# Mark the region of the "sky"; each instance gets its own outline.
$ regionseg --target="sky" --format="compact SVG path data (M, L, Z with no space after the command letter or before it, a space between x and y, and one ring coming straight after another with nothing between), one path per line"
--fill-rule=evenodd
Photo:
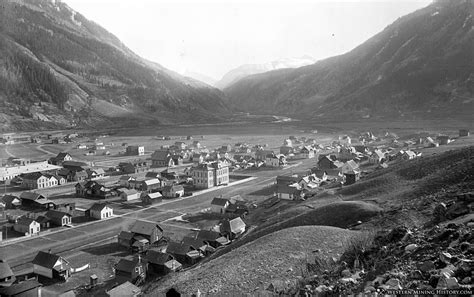
M430 4L432 0L347 0L343 1L299 0L206 0L81 0L62 0L90 20L94 21L115 35L134 52L147 59L158 63L181 74L192 72L201 74L218 80L230 70L244 64L260 64L284 58L295 58L307 55L319 60L347 52L379 32L400 17Z

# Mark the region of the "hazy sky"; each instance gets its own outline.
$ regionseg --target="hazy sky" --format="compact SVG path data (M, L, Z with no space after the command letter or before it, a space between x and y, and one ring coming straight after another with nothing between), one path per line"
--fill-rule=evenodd
M319 59L345 53L380 31L398 18L429 4L430 0L353 1L251 0L188 1L152 0L63 0L75 10L104 27L119 38L130 48L143 57L159 63L168 68L181 73L188 71L200 73L218 79L229 70L243 64L263 63L282 58L300 57L306 55Z

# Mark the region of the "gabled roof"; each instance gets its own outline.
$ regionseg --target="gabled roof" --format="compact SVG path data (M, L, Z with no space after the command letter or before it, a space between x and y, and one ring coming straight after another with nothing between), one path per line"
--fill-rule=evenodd
M60 152L62 153L58 153L58 155L54 158L57 160L64 160L66 157L67 156L69 155L70 157L69 153L65 152Z
M134 236L132 232L126 231L121 231L118 236L119 239L122 239L131 240L133 237Z
M278 185L277 186L277 193L295 194L297 194L297 195L302 191L295 187L288 185L280 184Z
M137 267L139 260L138 262L138 258L130 259L121 258L115 267L116 270L126 272L130 272L134 271L135 267Z
M359 167L357 163L353 160L350 160L345 163L353 170L358 168Z
M170 154L169 150L157 150L152 154L151 159L154 160L167 160L170 156L171 158L171 152Z
M239 217L232 220L224 220L222 223L221 228L221 232L225 231L233 233L235 233L242 228L245 228L246 226L245 222Z
M30 180L36 180L42 177L43 176L45 175L40 172L31 172L33 173L28 173L23 176L24 181L25 179Z
M103 203L96 203L92 205L89 209L90 210L98 211L102 211L106 206L107 208L107 204Z
M147 178L156 178L160 177L160 173L158 172L149 171L151 172L147 172L145 176Z
M18 219L17 224L18 225L28 226L31 225L32 222L35 222L35 220L31 218L26 217L22 217Z
M149 222L137 221L136 222L132 227L130 231L130 232L138 234L147 235L151 235L156 228L160 231L163 232L163 230L158 224Z
M197 233L196 237L199 238L204 241L214 241L221 236L220 235L218 232L207 230L201 230Z
M50 219L44 216L38 216L35 220L40 224L46 223L50 221Z
M52 210L46 212L45 216L50 219L61 219L65 216L73 217L70 214L63 212Z
M39 199L45 199L45 197L40 194L32 192L24 192L20 195L20 199L26 200L30 200L35 201Z
M135 178L131 176L123 175L125 176L121 176L119 179L119 180L124 181L135 180Z
M51 253L47 253L40 250L32 262L34 264L47 268L52 269L57 261L60 259L60 256Z
M188 253L190 249L190 246L182 243L180 242L176 242L170 241L167 246L166 251L166 253L177 255L186 255L187 251Z
M124 189L122 190L121 191L121 192L127 195L127 196L136 194L139 192L134 189Z
M185 236L181 242L185 245L190 246L188 247L193 247L194 249L198 249L202 246L205 245L202 239L188 236Z
M8 263L4 262L0 260L0 279L3 279L9 277L14 276L14 275Z
M128 281L126 282L121 284L115 287L108 291L107 292L108 296L115 297L130 296L134 296L140 293L141 289Z
M167 262L173 259L173 258L170 254L157 251L153 250L148 250L146 254L145 258L148 262L149 263L163 265Z
M155 199L163 197L161 196L163 195L159 192L153 192L155 193L150 193L145 196L145 197L149 197L151 199Z
M152 179L146 180L143 182L148 186L158 184L160 184L160 180L156 178Z
M13 195L4 195L0 200L4 202L5 203L13 203L15 200L20 201L19 198Z
M218 198L213 198L212 202L211 200L211 205L224 206L227 204L230 204L230 201L228 199Z
M180 191L184 190L184 187L182 185L178 185L174 184L174 185L165 186L163 189L164 192L167 192L172 190L173 189L175 191Z

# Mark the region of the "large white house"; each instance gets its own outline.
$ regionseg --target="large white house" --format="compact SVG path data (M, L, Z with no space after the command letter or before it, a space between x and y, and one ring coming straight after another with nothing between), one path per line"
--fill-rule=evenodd
M91 217L99 220L108 218L113 216L113 209L105 204L103 203L95 203L88 211L88 215Z

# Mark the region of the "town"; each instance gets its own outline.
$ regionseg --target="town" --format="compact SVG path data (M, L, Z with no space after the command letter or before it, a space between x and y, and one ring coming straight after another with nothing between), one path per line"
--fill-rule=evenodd
M64 297L102 292L114 297L119 291L135 297L145 284L171 273L179 273L213 255L216 251L232 244L266 221L265 215L281 207L296 205L325 191L332 191L358 182L372 171L384 170L396 163L409 162L470 137L469 130L463 129L456 135L419 134L400 137L389 131L375 135L370 132L349 135L321 134L316 131L289 136L273 136L260 144L258 137L242 136L237 143L223 142L224 136L180 136L122 137L97 133L4 134L0 140L5 153L0 172L4 193L0 200L0 246L2 250L0 266L0 295L11 296L40 291ZM38 154L38 159L22 157L28 155Z

